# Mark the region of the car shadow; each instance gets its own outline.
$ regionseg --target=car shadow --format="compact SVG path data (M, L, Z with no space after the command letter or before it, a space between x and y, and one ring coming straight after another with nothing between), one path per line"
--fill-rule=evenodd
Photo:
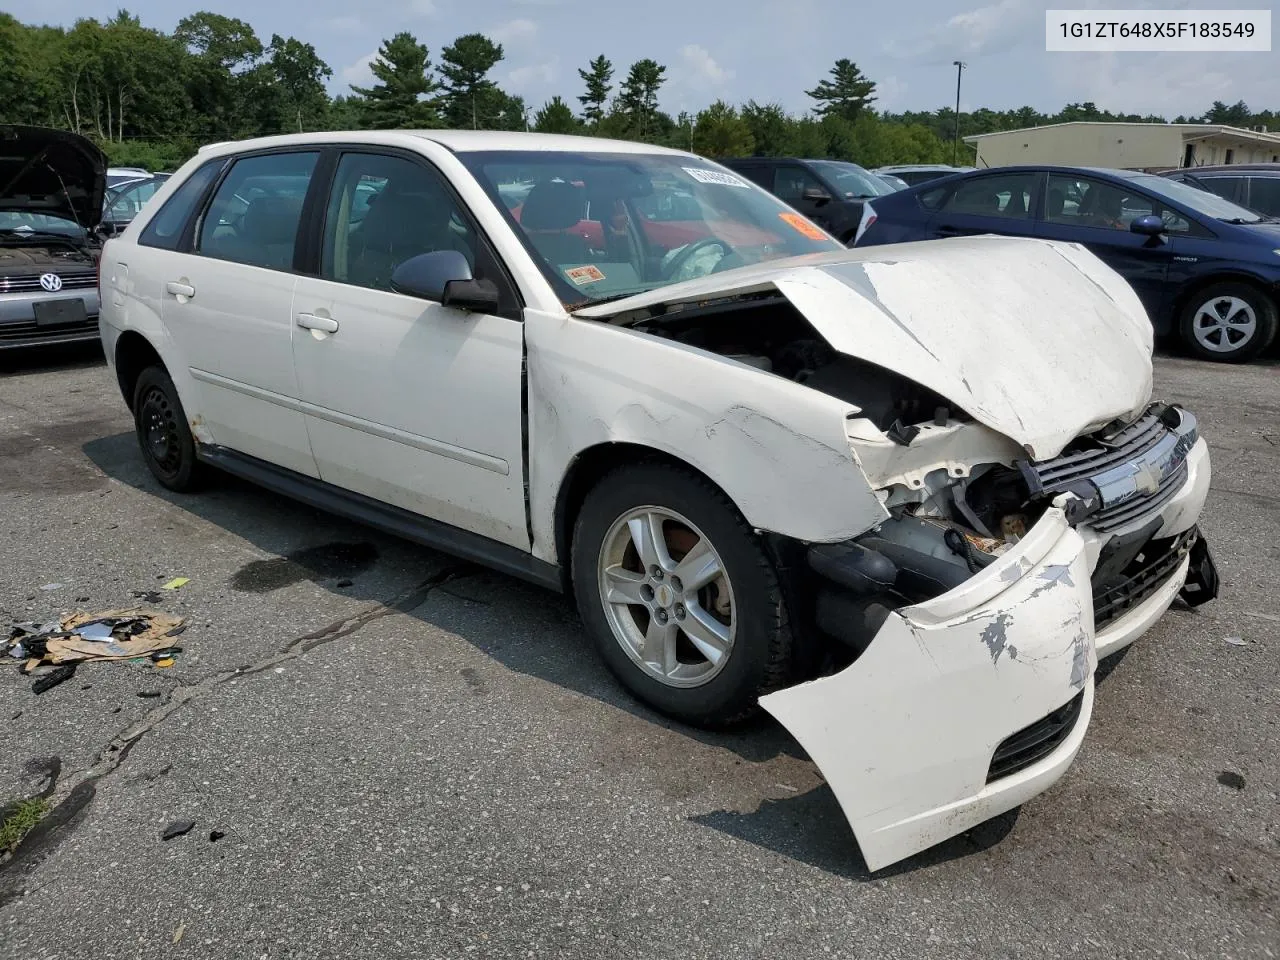
M0 375L38 373L83 369L105 365L106 359L100 341L86 341L78 343L29 347L0 350Z
M808 763L807 754L782 726L765 714L728 732L707 731L674 722L634 700L617 683L590 649L575 610L566 598L499 573L446 558L443 562L461 573L435 589L461 602L447 605L429 601L406 613L462 639L509 670L585 695L663 730L731 753L747 764L763 764L781 758ZM217 474L201 495L175 494L159 486L140 459L134 433L121 433L84 442L81 450L106 476L179 508L250 543L276 559L252 561L230 578L229 589L262 594L304 578L344 596L372 603L387 602L385 591L357 576L377 562L378 551L370 541L390 540L362 526L337 518L229 475ZM1018 815L1015 810L882 871L869 872L832 790L824 784L783 799L762 798L753 812L719 810L692 817L692 821L839 876L864 881L909 872L980 852L1007 835ZM404 543L409 553L422 555L423 579L442 566L442 553Z

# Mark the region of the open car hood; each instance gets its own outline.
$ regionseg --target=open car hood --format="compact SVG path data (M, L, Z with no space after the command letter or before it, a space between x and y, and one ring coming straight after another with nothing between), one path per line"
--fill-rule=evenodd
M1057 455L1070 440L1115 418L1136 415L1150 397L1152 382L1152 329L1143 307L1125 280L1080 245L1035 239L982 236L883 246L767 262L704 277L573 312L576 317L628 324L651 316L659 306L667 310L728 298L777 291L787 298L834 350L894 371L952 401L978 421L1020 443L1035 460Z
M0 125L0 210L46 214L74 221L86 229L96 226L101 219L106 187L107 162L103 153L89 140L71 132L39 127Z

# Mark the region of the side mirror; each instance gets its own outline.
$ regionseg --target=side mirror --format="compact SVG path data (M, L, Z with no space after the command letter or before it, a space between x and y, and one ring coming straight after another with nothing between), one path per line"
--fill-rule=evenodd
M456 309L480 312L491 312L497 309L499 300L497 287L491 281L475 279L466 257L457 250L441 250L415 256L399 264L393 271L390 282L392 291L438 302L444 306Z
M1134 219L1130 224L1130 231L1145 236L1154 237L1164 234L1167 230L1161 217L1153 214L1149 214Z
M827 202L831 199L830 194L824 189L820 187L810 187L803 190L802 197L804 200L820 204Z

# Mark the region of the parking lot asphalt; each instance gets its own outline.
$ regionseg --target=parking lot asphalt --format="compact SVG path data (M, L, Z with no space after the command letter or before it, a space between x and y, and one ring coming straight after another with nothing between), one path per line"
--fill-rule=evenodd
M119 663L81 666L75 678L38 697L15 669L0 671L0 803L53 787L54 811L16 858L0 866L0 956L13 958L144 957L256 958L761 957L1277 957L1280 949L1280 365L1230 367L1158 358L1157 394L1193 408L1212 447L1213 487L1203 524L1224 579L1222 598L1194 611L1178 605L1133 648L1103 664L1096 711L1081 754L1063 781L1022 808L888 870L869 875L833 796L798 746L768 719L729 735L702 733L666 721L629 699L603 670L562 598L330 517L227 478L197 497L162 492L137 455L130 418L95 349L0 359L0 623L148 603L189 620L174 668ZM194 820L192 832L164 842L159 833L173 820ZM173 592L158 589L175 576L190 582Z

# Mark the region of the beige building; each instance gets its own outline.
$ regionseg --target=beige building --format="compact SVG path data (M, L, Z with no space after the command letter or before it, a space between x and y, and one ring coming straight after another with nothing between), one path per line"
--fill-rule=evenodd
M1023 164L1043 164L1153 170L1190 166L1241 163L1280 162L1280 133L1209 124L1114 123L1108 122L1071 122L964 137L964 141L976 147L978 168Z

